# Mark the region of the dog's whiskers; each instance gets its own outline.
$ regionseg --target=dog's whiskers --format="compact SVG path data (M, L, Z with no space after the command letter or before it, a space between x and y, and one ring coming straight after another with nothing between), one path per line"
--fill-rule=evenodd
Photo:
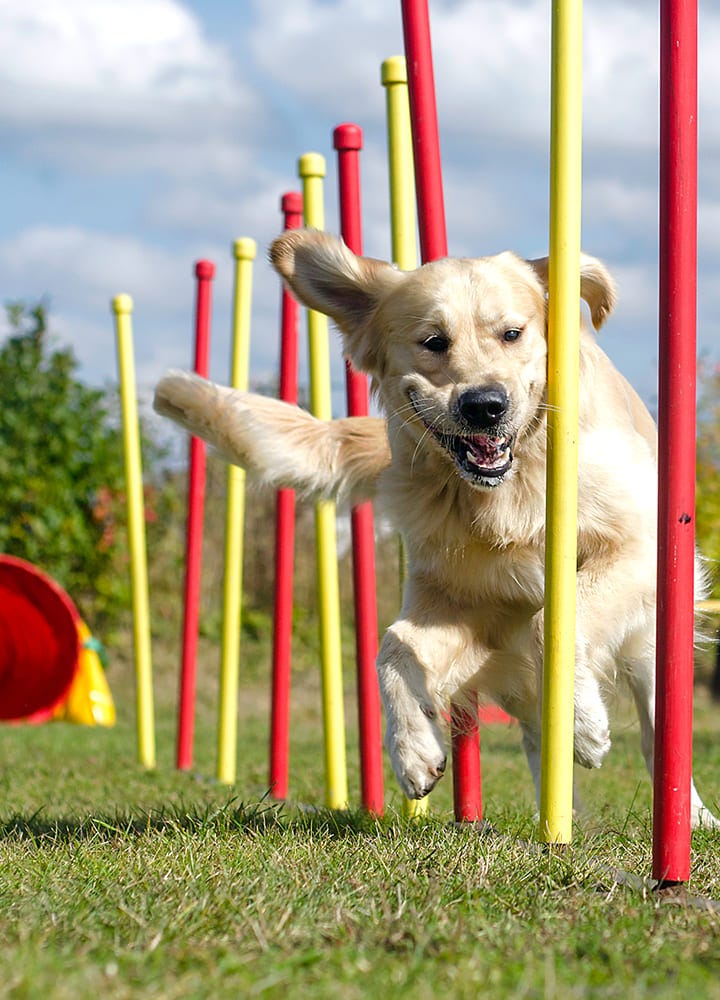
M429 427L425 427L424 433L418 441L414 450L410 465L411 475L414 470L415 460L422 448L425 439L431 432Z

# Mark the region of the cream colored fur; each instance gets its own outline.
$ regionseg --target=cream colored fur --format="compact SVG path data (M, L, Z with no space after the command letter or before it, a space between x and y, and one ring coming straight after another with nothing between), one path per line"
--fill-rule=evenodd
M296 407L219 387L191 375L171 373L158 384L155 408L205 439L268 486L292 486L311 494L377 497L402 532L409 564L402 611L384 638L376 664L387 720L386 745L400 784L408 797L426 796L445 770L446 750L439 715L447 700L471 690L498 703L519 720L533 779L538 787L544 601L547 260L525 261L510 253L474 260L444 259L409 273L351 253L340 240L316 231L293 231L274 241L270 259L302 303L332 316L342 332L346 352L357 368L369 374L386 419L363 418L321 422ZM652 773L655 615L656 431L646 407L586 330L581 333L577 615L575 698L575 760L587 767L599 767L610 747L607 700L620 677L628 681L637 705L645 760ZM613 281L600 261L582 256L581 292L598 327L614 307ZM693 824L717 824L692 787Z

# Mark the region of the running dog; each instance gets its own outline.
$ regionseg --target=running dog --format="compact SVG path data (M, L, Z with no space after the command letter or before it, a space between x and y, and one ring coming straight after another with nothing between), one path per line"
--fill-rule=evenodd
M500 705L520 722L523 744L537 791L540 767L540 704L543 663L548 259L525 260L509 252L479 259L442 259L405 273L382 261L353 255L340 239L318 231L296 230L277 238L269 252L273 265L302 304L331 316L342 333L345 353L357 369L368 374L385 418L349 418L324 422L292 405L215 385L191 374L171 372L158 384L154 408L216 447L227 460L247 468L264 486L291 486L308 495L359 499L376 497L403 535L408 567L402 610L383 640L376 665L387 722L385 743L400 785L410 799L426 796L446 770L446 750L440 717L447 702L471 691ZM577 616L574 718L574 759L584 767L599 768L610 747L608 698L620 678L629 684L639 716L643 756L652 774L654 729L656 522L656 427L644 404L584 327L580 345L580 385ZM580 291L597 330L615 305L614 283L602 262L582 255ZM692 786L692 825L719 825Z

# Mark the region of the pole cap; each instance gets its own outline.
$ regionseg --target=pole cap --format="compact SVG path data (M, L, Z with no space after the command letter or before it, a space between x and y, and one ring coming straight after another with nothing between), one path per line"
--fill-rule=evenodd
M111 302L112 311L117 315L132 313L133 307L133 299L129 294L124 293L114 296Z
M333 139L334 149L339 151L346 150L359 150L363 148L363 134L362 129L359 125L351 123L342 123L335 128L333 134Z
M387 86L393 84L407 84L408 81L406 60L404 56L399 55L390 57L384 60L381 66L381 81L383 86Z
M212 261L205 259L196 261L194 270L196 277L200 279L211 280L215 274L215 266Z
M249 237L242 237L235 240L233 246L233 251L235 259L254 260L257 253L257 244L255 240Z
M286 214L298 214L302 215L303 211L303 196L301 192L295 191L290 191L282 195L280 204L282 212Z
M322 154L314 152L309 152L300 156L298 163L298 173L301 178L310 177L326 177L326 162Z

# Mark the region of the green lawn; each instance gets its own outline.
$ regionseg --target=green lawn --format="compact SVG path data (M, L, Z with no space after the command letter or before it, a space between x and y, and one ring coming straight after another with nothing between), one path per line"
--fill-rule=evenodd
M128 662L116 651L109 675L118 703L119 722L112 731L69 726L3 727L0 785L0 997L41 997L385 997L720 997L720 913L699 908L682 896L659 897L638 884L616 885L611 873L616 867L646 878L650 873L650 786L641 766L636 727L623 715L609 760L599 773L577 775L584 806L570 850L549 853L534 844L532 792L516 729L502 726L483 730L485 813L497 832L486 836L452 825L450 782L440 784L429 819L407 823L389 772L387 817L376 822L358 811L332 815L321 808L323 783L317 676L306 668L294 677L291 803L281 807L267 799L267 684L262 678L262 654L241 690L238 783L231 789L214 783L217 649L206 641L201 656L196 747L197 774L174 772L174 656L160 666L158 690L158 768L148 774L136 764L131 679ZM720 710L698 691L695 776L709 806L720 806ZM694 835L691 895L720 898L720 835L704 832ZM358 788L353 699L348 697L348 746L351 794Z

